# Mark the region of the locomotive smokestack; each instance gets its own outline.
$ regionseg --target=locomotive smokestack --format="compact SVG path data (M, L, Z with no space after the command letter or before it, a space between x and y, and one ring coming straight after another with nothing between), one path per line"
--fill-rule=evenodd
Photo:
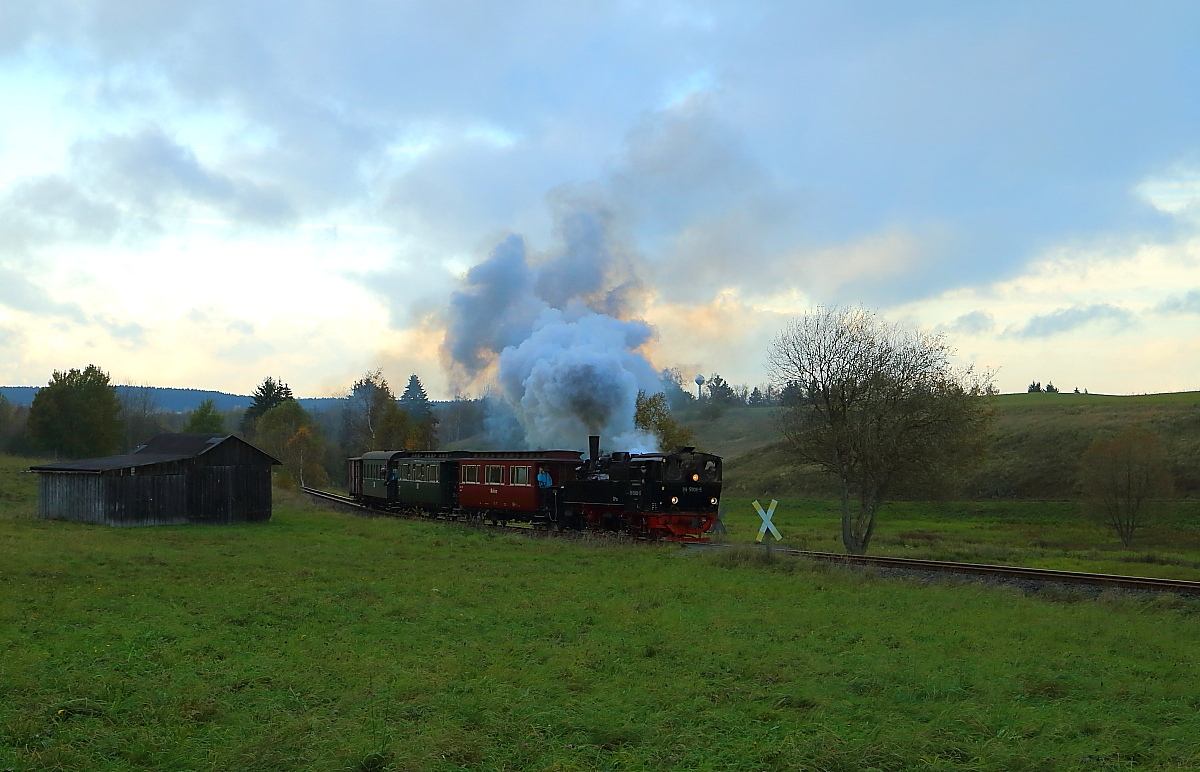
M594 462L598 461L600 453L599 451L600 443L600 435L589 435L589 443L590 459Z

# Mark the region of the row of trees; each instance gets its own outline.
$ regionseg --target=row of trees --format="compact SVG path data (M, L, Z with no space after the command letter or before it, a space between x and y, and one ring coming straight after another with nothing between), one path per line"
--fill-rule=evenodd
M735 385L728 382L718 373L698 376L690 383L686 382L679 368L668 368L662 373L663 392L671 409L678 411L716 405L723 408L736 407L775 407L784 403L795 390L795 384L785 384L781 387L771 383L761 384L753 387L746 384Z
M223 432L227 423L237 424L230 414L219 411L210 399L201 403L196 410L184 415L162 412L150 387L115 386L108 374L93 364L81 370L56 371L46 386L38 391L32 406L16 406L0 395L0 452L35 454L46 453L58 457L75 458L129 452L152 437L166 431Z
M322 484L330 478L341 479L346 456L383 448L431 449L438 445L437 419L419 377L413 374L399 399L379 370L368 372L354 383L346 397L329 410L311 412L304 410L284 381L268 376L253 392L251 406L244 411L223 413L208 399L185 416L163 413L155 402L152 388L124 387L120 394L107 373L93 364L81 370L55 371L46 387L39 390L29 408L17 408L0 395L0 450L52 454L56 457L79 458L128 452L164 430L219 434L236 426L236 431L284 462L283 477L307 484Z
M241 426L245 435L283 462L282 482L318 486L343 479L345 458L375 450L392 449L429 450L438 447L438 420L418 375L412 374L403 393L397 398L379 369L368 372L354 382L346 396L336 407L317 413L309 413L293 398L290 387L269 377L255 391L251 407L247 410Z
M1027 390L1028 393L1060 393L1060 390L1051 382L1047 382L1044 387L1040 382L1035 380L1028 385ZM1077 386L1074 390L1075 395L1081 393ZM1083 391L1084 394L1088 393L1086 388Z

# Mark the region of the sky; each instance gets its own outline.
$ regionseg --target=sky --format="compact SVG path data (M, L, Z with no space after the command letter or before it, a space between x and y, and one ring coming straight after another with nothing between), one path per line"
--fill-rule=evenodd
M608 255L637 294L625 311L652 331L641 349L653 364L753 385L766 381L766 347L790 319L825 304L862 305L899 324L944 332L960 363L993 370L1001 391L1023 391L1030 381L1117 394L1200 389L1200 37L1196 3L526 2L491 3L43 0L0 4L0 384L39 385L55 370L99 364L118 382L248 393L267 375L284 379L299 396L340 395L362 372L379 367L396 386L417 372L433 398L480 392L491 374L465 380L446 353L453 302L471 270L516 234L534 264L561 258L579 212L603 223Z

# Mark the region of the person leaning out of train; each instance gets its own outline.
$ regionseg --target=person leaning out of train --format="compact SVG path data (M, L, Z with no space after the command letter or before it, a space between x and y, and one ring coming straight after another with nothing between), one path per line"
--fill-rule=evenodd
M551 476L547 469L541 468L537 476L537 480L539 488L549 488L554 484Z

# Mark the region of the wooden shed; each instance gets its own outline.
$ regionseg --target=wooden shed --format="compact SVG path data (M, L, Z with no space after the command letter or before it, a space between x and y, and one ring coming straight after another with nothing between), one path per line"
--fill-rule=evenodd
M280 462L236 436L224 434L161 434L130 454L33 466L30 470L39 474L39 517L118 526L172 525L189 523L220 524L268 521L272 515L271 466Z

